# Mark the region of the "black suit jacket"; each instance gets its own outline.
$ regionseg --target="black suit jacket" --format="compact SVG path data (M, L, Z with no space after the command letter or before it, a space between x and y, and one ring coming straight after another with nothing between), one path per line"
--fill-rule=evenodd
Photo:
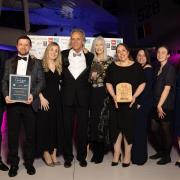
M45 85L45 79L44 74L40 60L33 58L32 59L30 55L29 57L27 69L26 75L30 75L31 77L31 85L30 92L33 96L33 101L32 105L34 110L37 111L39 106L39 100L38 96L40 92L41 92ZM4 97L9 96L9 75L12 74L16 74L17 68L17 61L18 63L17 57L13 57L13 58L6 60L5 64L5 68L3 77L2 82L2 92Z
M62 77L62 96L63 104L66 105L73 105L75 98L77 102L78 100L79 105L84 106L88 106L89 104L89 97L90 85L88 81L90 70L90 69L94 56L93 54L89 52L85 54L84 53L86 60L86 69L81 73L77 79L74 79L73 75L71 73L68 68L69 64L69 62L68 58L70 49L62 51L63 68Z
M1 83L4 72L5 61L2 59L0 59L0 108L4 108L5 103L4 98L2 94L2 90Z

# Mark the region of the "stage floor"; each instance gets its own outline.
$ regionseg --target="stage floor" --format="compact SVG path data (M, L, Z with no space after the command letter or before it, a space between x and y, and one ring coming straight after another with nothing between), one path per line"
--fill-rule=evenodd
M111 166L112 154L110 153L105 156L103 163L97 165L90 162L91 156L93 155L89 151L88 158L88 166L85 168L80 167L78 161L74 160L71 168L64 168L63 163L63 159L61 156L59 159L62 163L62 165L54 167L47 167L41 159L36 159L34 165L37 171L35 175L31 176L27 174L25 169L23 165L23 161L21 157L19 166L18 175L12 179L23 180L41 180L39 179L48 180L91 180L95 179L100 180L180 180L180 168L175 167L174 163L179 158L177 153L174 148L172 151L172 162L167 165L159 166L161 165L156 165L156 161L152 160L148 160L146 164L142 166L132 165L127 168L122 168L121 163L117 166L113 167ZM7 149L7 137L4 131L3 135L2 154L3 158L6 157ZM8 180L10 179L7 172L0 171L0 180ZM153 154L154 150L149 145L149 154ZM20 154L21 156L21 149Z

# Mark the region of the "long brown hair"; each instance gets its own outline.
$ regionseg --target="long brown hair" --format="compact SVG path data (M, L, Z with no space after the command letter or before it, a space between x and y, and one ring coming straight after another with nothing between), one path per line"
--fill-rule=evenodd
M145 65L148 65L146 64L151 65L150 56L148 50L143 48L139 48L141 49L138 49L136 56L136 58L139 52L140 51L142 50L142 52L143 50L146 58L146 62ZM137 61L137 60L136 59L136 61Z
M46 49L44 53L44 55L42 61L42 65L45 72L48 72L49 71L48 62L48 53L51 48L51 47L56 46L58 47L58 55L56 59L55 60L55 68L60 75L62 71L62 62L61 51L59 45L55 42L53 42L49 44Z

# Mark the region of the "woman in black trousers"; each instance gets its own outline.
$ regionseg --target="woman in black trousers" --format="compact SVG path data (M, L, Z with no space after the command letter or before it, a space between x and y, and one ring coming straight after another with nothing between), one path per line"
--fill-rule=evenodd
M132 160L133 164L142 165L147 161L148 154L147 151L147 124L150 111L152 107L152 92L153 76L153 72L148 51L145 49L140 49L137 54L136 60L143 68L145 77L146 85L144 90L140 96L139 95L137 109L135 126L134 133L134 137L132 151Z

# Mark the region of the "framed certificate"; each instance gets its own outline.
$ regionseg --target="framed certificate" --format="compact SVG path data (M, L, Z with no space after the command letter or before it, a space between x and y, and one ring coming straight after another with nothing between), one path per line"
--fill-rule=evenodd
M118 83L116 86L116 94L117 102L122 103L126 103L131 102L132 98L132 87L130 83Z
M10 74L9 85L9 93L10 99L16 102L24 102L28 100L28 96L30 95L31 77L32 76L20 75Z

